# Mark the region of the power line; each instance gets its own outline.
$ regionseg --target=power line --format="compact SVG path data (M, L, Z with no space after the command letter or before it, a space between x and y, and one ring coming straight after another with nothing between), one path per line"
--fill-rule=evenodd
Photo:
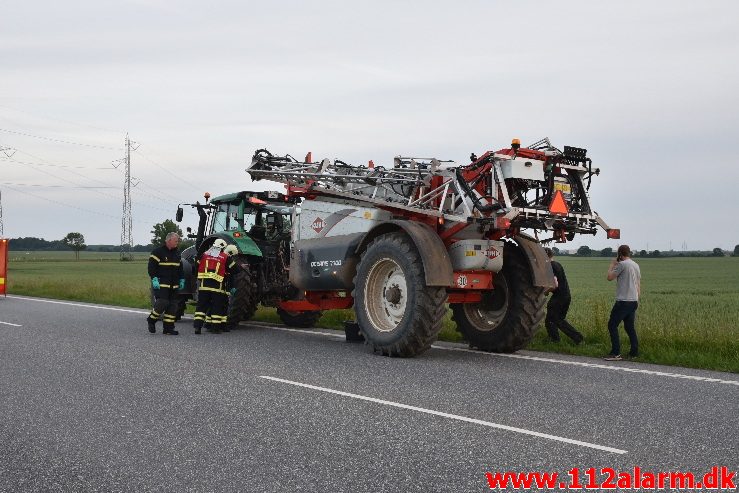
M73 170L72 167L61 167L60 165L61 170L89 180L89 181L103 185L102 187L87 187L82 185L75 181L69 180L42 169L36 169L36 166L55 166L48 163L40 163L21 161L10 158L0 158L1 159L17 164L21 164L32 168L38 171L54 178L78 186L75 188L88 188L100 195L117 200L120 197L97 191L95 188L106 188L115 189L119 187L94 179ZM16 152L27 155L41 161L46 161L42 158L18 149L12 149ZM163 209L155 206L143 204L146 208L169 212L167 209ZM135 187L133 191L148 197L145 192L137 190ZM112 169L111 168L88 168L86 169ZM141 183L139 180L134 186ZM28 185L32 187L37 185ZM177 201L176 197L174 200Z
M77 142L51 138L47 137L41 136L0 128L0 131L13 134L45 140L60 143L82 146L92 148L96 148L112 150L122 150L122 148L117 148L106 146L97 145L81 143Z
M178 175L170 171L160 164L150 158L149 158L139 151L135 149L138 154L146 160L158 167L183 183L195 189L199 189L199 186L189 182L185 180Z
M73 165L57 164L43 163L23 161L12 159L12 154L7 157L0 157L0 160L21 164L36 166L42 166L59 168L72 169L102 170L111 170L111 167L97 167L81 166ZM11 148L7 148L0 147L0 152L3 152L8 149L12 149L13 151L17 151L17 149Z

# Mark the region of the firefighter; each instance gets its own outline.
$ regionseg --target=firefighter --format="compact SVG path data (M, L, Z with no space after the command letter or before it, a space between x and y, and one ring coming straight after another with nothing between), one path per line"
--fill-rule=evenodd
M194 317L194 324L195 334L200 334L207 315L209 326L207 330L213 333L221 333L226 325L227 318L228 296L226 289L226 280L235 263L223 250L227 245L223 239L216 239L211 246L201 257L198 263L198 300Z
M147 318L149 332L156 333L156 322L163 314L163 335L178 335L178 331L174 330L179 301L178 290L184 289L185 280L181 262L181 257L177 248L180 239L178 233L171 232L166 236L165 244L157 248L151 253L148 263L148 273L150 277L155 299L151 313Z

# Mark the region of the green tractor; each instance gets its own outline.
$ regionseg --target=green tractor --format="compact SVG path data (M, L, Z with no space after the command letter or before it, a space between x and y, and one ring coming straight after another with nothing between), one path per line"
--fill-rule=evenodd
M259 304L277 308L278 315L285 325L297 327L313 327L323 312L314 310L302 311L291 310L302 293L289 283L291 228L297 200L275 191L257 192L243 191L219 196L209 200L210 194L205 194L205 204L181 204L177 210L176 220L181 223L184 211L181 206L188 205L197 210L199 217L197 233L193 234L191 229L187 228L188 236L195 239L195 244L182 252L182 260L186 276L185 299L197 302L197 263L203 253L219 238L236 247L239 252L234 256L237 266L230 284L237 290L229 300L228 323L231 327L252 318Z

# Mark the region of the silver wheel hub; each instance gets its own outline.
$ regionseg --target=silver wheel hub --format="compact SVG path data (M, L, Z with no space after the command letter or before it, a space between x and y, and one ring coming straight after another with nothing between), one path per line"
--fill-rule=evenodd
M401 267L393 260L389 258L384 258L375 262L370 268L365 282L364 297L364 305L369 319L375 329L381 332L389 332L394 330L402 320L405 314L407 302L407 286L405 276Z

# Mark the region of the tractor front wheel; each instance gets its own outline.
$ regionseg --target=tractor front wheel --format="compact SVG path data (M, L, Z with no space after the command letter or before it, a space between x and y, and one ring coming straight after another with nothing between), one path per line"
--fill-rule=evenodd
M257 286L252 278L252 274L248 265L240 265L235 275L231 286L236 288L235 294L229 297L228 320L228 324L233 327L237 326L239 322L251 319L255 314L259 301L257 297Z

